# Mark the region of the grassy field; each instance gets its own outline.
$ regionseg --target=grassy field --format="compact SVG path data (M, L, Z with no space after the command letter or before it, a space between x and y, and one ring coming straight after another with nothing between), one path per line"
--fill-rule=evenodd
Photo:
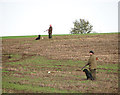
M71 35L53 36L53 39L49 40L47 36L46 37L45 35L43 40L37 41L34 40L36 36L24 37L3 37L3 45L2 50L3 48L2 59L2 92L5 93L117 93L118 91L118 66L117 55L118 51L117 44L116 44L118 40L117 39L118 35L115 33L111 34L106 34L102 35L98 34L82 35ZM97 80L93 81L89 80L86 80L86 77L84 72L80 71L79 70L86 64L89 57L87 54L89 50L89 43L94 43L93 50L96 51L96 57L97 56L99 60L97 62ZM109 41L112 43L107 43L105 42ZM97 50L98 50L100 51L98 53ZM106 38L107 35L107 40Z
M77 35L102 35L109 34L107 35L112 34L119 34L119 32L117 33L95 33L83 34L60 34L56 35L56 34L52 36L64 36ZM23 38L30 38L37 37L37 35L32 35L28 36L8 36L0 37L0 38L5 39L10 39ZM40 35L43 37L47 36L49 35Z
M101 84L102 82L102 80L109 81L113 81L111 80L116 78L111 74L116 74L118 69L117 64L113 65L105 65L107 64L102 65L98 65L98 70L97 75L101 73L106 73L110 76L106 76L103 78L101 78L102 75L97 77L99 78L98 80L100 81L94 81L86 80L86 78L85 74L81 71L76 71L78 70L85 65L86 62L84 61L63 60L53 60L47 59L43 57L37 56L33 56L29 59L27 59L15 62L6 62L5 66L4 64L5 70L4 68L2 72L3 74L3 82L2 80L3 88L3 93L7 93L8 92L13 93L22 92L41 93L79 93L87 91L87 93L92 92L97 89L101 89L95 84ZM15 56L8 60L16 60L18 59L18 55ZM80 90L79 87L83 88L85 89ZM47 72L50 71L50 73ZM8 67L9 65L9 69ZM20 59L20 56L19 57Z

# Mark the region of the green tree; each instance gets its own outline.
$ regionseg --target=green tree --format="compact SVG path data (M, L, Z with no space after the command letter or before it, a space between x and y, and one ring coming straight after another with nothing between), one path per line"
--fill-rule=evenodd
M74 23L73 21L74 27L73 29L72 27L70 33L73 34L81 34L90 33L92 31L93 27L89 22L89 21L82 19L78 20L80 21L76 20Z

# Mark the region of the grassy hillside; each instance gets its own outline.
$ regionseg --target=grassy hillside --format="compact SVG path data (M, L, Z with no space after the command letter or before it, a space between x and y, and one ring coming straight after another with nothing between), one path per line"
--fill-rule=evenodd
M74 35L98 35L111 34L119 34L117 33L90 33L88 34L55 34L52 36L64 36L67 35L65 36ZM10 36L0 37L0 38L5 39L9 39L22 38L26 38L37 37L37 35L32 35L28 36ZM47 35L40 35L44 37L47 36L49 35Z
M93 92L102 92L106 90L102 89L101 84L105 85L109 85L108 83L114 82L116 78L116 77L112 75L117 73L117 65L112 65L110 66L106 64L102 65L98 65L97 77L97 81L86 80L86 78L85 74L81 71L76 71L79 70L84 66L86 62L84 61L63 60L53 60L47 59L43 57L37 56L33 56L29 58L22 60L21 60L14 62L14 60L18 59L16 56L16 55L10 59L8 60L12 62L6 62L3 66L4 68L2 72L3 72L3 82L2 80L3 93L11 92L12 93L21 92L26 93L24 92L34 93L38 93L36 92L43 93L83 93L88 92L86 93ZM103 73L107 74L109 76L104 76ZM113 88L109 88L112 90L115 86L114 84ZM47 72L50 71L50 73ZM96 90L99 89L99 91Z
M100 34L78 35L66 35L58 36L54 35L52 39L48 39L47 35L42 37L45 39L41 39L36 41L35 38L37 36L18 37L4 38L3 36L2 44L3 42L2 49L2 89L3 93L117 93L118 89L118 35L115 33L111 34ZM80 69L86 64L89 57L89 50L93 50L98 58L97 65L97 79L96 81L86 80L86 76L84 72L80 71Z

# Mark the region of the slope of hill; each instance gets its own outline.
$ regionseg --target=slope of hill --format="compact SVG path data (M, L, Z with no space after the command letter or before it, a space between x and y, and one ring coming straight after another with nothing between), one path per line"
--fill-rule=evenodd
M2 61L3 65L2 70L3 83L2 84L3 88L3 93L7 92L8 93L32 93L36 92L43 93L82 93L117 93L118 87L118 39L118 34L105 34L101 35L97 34L98 35L71 35L55 36L54 35L52 39L48 39L47 35L42 37L44 38L36 41L34 37L11 39L7 38L2 40L3 45L2 46ZM86 64L89 57L89 50L93 50L98 58L97 80L95 81L86 80L86 78L85 74L81 71L76 70L81 68Z

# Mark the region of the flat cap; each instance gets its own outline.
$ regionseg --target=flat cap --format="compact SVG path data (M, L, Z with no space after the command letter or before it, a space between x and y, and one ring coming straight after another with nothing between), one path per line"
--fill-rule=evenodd
M95 54L93 53L95 52L91 51L88 53L92 53Z

